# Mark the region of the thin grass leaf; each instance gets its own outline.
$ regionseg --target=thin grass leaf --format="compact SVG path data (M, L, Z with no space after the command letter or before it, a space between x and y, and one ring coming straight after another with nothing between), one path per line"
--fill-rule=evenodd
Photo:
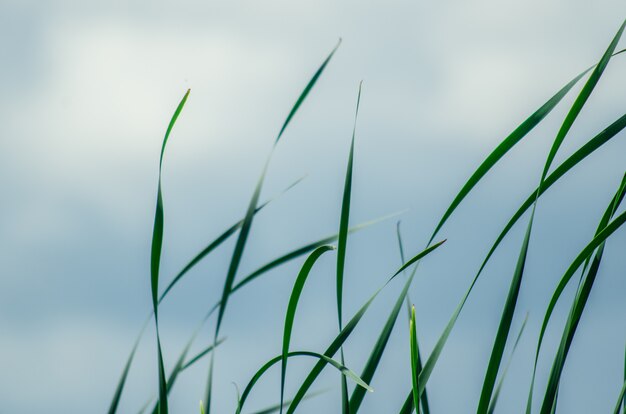
M212 352L214 348L222 344L226 339L227 338L220 338L215 345L211 345L205 348L190 359L184 363L180 369L181 372L185 370L194 364L205 356Z
M410 348L411 371L411 375L413 390L413 403L416 408L417 414L420 414L420 403L419 405L420 398L418 384L418 359L417 346L415 316L415 308L416 307L412 306L411 311L411 316L409 326Z
M339 330L342 330L342 315L343 285L346 250L349 222L351 195L352 180L355 137L360 101L362 86L362 80L359 85L355 114L351 143L345 179L341 211L338 245L336 281L337 309ZM342 414L348 414L350 410L349 405L347 380L345 376L341 376ZM345 365L345 360L343 348L340 348L341 363Z
M281 369L280 411L282 414L282 406L284 399L284 392L288 355L291 336L295 315L300 297L307 279L311 270L316 262L324 253L336 249L332 246L325 245L314 250L304 263L296 279L291 293L285 318L283 338Z
M235 278L244 250L254 217L254 212L257 207L258 201L273 152L289 123L314 86L327 65L339 46L339 42L310 80L292 108L278 134L271 151L266 161L248 206L234 250L226 277L219 307L214 338L216 342L220 329L224 314L233 285ZM211 396L213 372L214 360L215 353L212 353L205 397L208 412L210 413L211 407Z
M511 363L514 355L527 323L528 317L528 312L525 317L513 346L509 359L495 388L492 399L489 405L488 414L493 414L501 392L502 386L506 377Z
M331 357L336 353L351 334L356 327L371 304L377 296L402 270L399 270L387 280L387 282L376 291L365 303L345 326L325 351L324 355ZM313 368L308 375L305 380L301 385L288 409L287 414L292 414L300 403L315 380L320 374L326 365L326 361L320 360ZM439 242L416 255L417 259L411 259L413 262L427 255L443 244L443 242ZM403 299L407 291L412 278L409 278L406 283L401 293Z
M595 67L588 80L574 102L563 123L559 131L548 156L542 176L542 181L546 177L552 162L565 137L587 101L602 75L616 49L618 43L626 26L626 21L625 19L599 62Z
M556 394L558 389L563 368L575 333L597 275L599 269L603 254L605 242L601 242L598 247L593 261L586 276L575 297L562 335L560 344L552 366L541 411L543 414L547 414L556 403ZM623 198L626 188L626 174L616 194L609 205L600 224L607 218L611 218L614 214ZM542 328L541 335L545 332L545 328L550 318L554 306L551 306L546 314ZM557 290L551 301L551 305L556 303L562 291ZM602 230L596 234L601 234Z
M354 372L339 362L325 355L309 351L296 351L288 353L287 357L289 358L297 356L307 356L316 358L322 361L326 364L329 364L339 370L342 374L356 382L360 386L365 388L372 393L373 389L366 383ZM252 390L254 386L267 370L277 363L282 361L283 356L282 354L273 358L264 364L254 375L246 387L241 397L236 413L240 414L244 404L249 394Z
M171 132L182 110L191 90L188 90L180 102L171 119L163 140L159 161L158 186L157 199L152 239L150 268L151 272L151 285L153 309L155 320L157 346L159 386L159 414L168 414L167 394L167 390L161 346L160 342L158 320L158 294L159 272L163 239L164 217L161 182L162 166L165 149Z

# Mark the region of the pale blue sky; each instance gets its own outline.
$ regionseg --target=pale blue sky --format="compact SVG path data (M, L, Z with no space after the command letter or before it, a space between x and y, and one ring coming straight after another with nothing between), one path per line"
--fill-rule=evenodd
M0 206L0 369L0 413L80 413L105 411L134 338L151 306L149 292L149 252L160 142L171 113L187 88L193 91L168 146L163 180L166 214L163 279L167 281L191 256L242 215L276 133L302 87L340 37L344 40L331 64L285 134L272 161L263 195L268 198L306 173L306 180L257 217L239 276L291 248L336 231L358 81L364 80L355 154L352 224L408 208L402 217L407 254L419 252L449 202L472 171L497 143L566 82L601 56L626 14L622 1L608 1L328 1L66 1L3 0L0 4L0 131L0 183L5 201ZM411 290L424 350L429 352L501 227L536 183L552 139L575 94L570 96L476 188L440 233L449 240L445 248L425 261ZM546 194L539 205L514 331L528 310L529 324L502 392L501 413L520 413L526 397L538 328L553 287L571 260L589 240L625 169L626 136L621 133ZM626 332L624 230L608 242L602 268L566 365L560 396L562 413L607 412L614 403L622 381ZM508 237L479 282L428 384L433 413L463 413L475 410L487 360L522 238L522 224ZM229 337L217 355L216 412L230 412L236 402L233 381L243 387L262 362L279 353L284 311L300 259L231 298L222 333ZM206 309L218 299L233 245L232 240L197 268L163 305L161 319L166 365L170 366ZM345 317L350 316L399 264L393 220L354 235L348 246ZM336 333L333 253L320 261L302 297L292 348L322 351ZM625 112L625 56L612 62L557 156L557 163ZM364 413L396 413L410 387L406 318L402 314L364 407ZM119 412L132 414L157 390L153 332L148 333L130 377ZM347 364L358 372L401 286L397 282L379 297L346 348ZM172 413L195 412L206 380L206 361L185 373L171 395ZM302 412L336 412L339 403L337 374L329 371L320 378L316 388L334 387L333 391L302 406ZM550 329L537 383L542 387L573 291L568 289ZM272 404L278 400L279 370L271 373L252 396L249 408ZM290 363L288 381L302 378L309 361ZM213 321L197 345L205 344L214 328Z

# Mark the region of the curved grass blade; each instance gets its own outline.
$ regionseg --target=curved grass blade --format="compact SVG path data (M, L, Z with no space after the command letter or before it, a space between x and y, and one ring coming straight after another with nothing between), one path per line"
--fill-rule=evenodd
M411 311L411 316L409 326L410 348L411 372L412 383L413 389L413 403L416 408L417 414L420 414L420 403L419 405L420 398L418 384L418 360L416 332L415 315L415 308L416 307L412 306Z
M371 304L377 296L402 270L398 270L394 275L390 277L384 285L379 288L357 312L341 331L325 351L324 355L331 357L336 353L351 334ZM310 387L326 365L326 361L320 360L313 368L297 392L291 404L288 409L287 414L292 414L300 403ZM413 262L424 257L442 245L445 240L429 247L415 256L412 260ZM412 278L409 278L406 283L401 293L401 297L404 298Z
M330 364L341 372L342 374L356 382L359 386L363 387L372 392L374 390L367 384L354 372L339 362L326 355L308 351L297 351L288 353L287 357L289 358L297 356L307 356L316 358L322 361L326 364ZM249 394L254 386L266 371L278 362L282 361L283 355L281 355L274 357L261 367L254 375L246 387L241 397L236 413L240 414L244 404Z
M609 62L614 52L626 26L626 21L625 19L599 62L595 67L588 80L574 102L563 123L559 131L551 149L542 175L542 181L546 177L552 162L565 137L597 84Z
M248 206L234 250L226 277L219 307L215 332L214 341L216 341L220 330L224 314L233 285L234 281L244 250L251 227L261 191L273 152L281 137L291 120L314 86L330 60L336 51L340 43L338 43L310 80L292 108L278 134L271 151L266 161ZM207 384L206 396L207 412L210 413L211 401L212 377L215 353L212 353Z
M562 336L560 344L552 366L541 411L543 413L549 413L552 406L556 405L556 395L560 382L562 372L569 349L592 288L595 281L602 258L605 242L603 241L599 245L588 272L574 299ZM620 185L619 189L609 205L601 221L600 226L603 226L603 220L608 221L614 214L624 197L624 193L626 189L626 175ZM552 311L563 290L558 288L551 301L543 323L540 337L543 337L544 332L551 315ZM595 234L601 234L601 230Z
M284 391L288 354L292 330L299 299L311 270L316 262L324 253L336 249L332 246L325 245L314 250L304 263L297 277L292 290L285 318L282 350L281 373L280 411L282 414L282 406L284 399Z
M528 318L528 313L527 313L522 324L515 341L508 361L504 369L496 387L494 391L493 396L488 409L488 414L493 414L505 379L507 374L514 355L516 350L525 328Z
M338 245L336 283L337 306L338 322L340 332L342 328L342 309L343 285L346 250L349 222L351 196L355 135L359 109L362 86L362 80L359 85L355 114L351 143L345 179L340 222ZM349 405L347 381L345 376L341 376L342 413L349 414ZM345 366L345 361L343 348L341 348L341 361Z
M168 414L167 395L167 388L161 347L159 335L158 318L158 291L159 273L163 236L164 215L161 182L162 166L164 153L171 131L185 104L191 90L188 90L180 102L171 119L163 140L159 161L158 188L152 240L150 269L151 271L151 285L153 309L155 320L157 346L159 385L159 414Z

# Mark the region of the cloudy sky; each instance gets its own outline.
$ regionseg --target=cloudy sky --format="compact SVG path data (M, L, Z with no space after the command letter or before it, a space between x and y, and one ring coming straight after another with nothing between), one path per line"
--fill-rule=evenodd
M164 162L165 232L162 280L168 281L195 253L243 215L263 162L289 109L311 75L341 37L342 46L283 137L272 160L262 198L269 198L303 175L307 178L257 216L240 270L239 277L287 250L337 231L342 188L359 80L364 82L357 132L351 224L407 209L401 216L407 254L419 252L452 197L484 157L516 126L576 74L599 59L626 15L622 1L340 1L89 1L3 0L0 4L0 183L4 200L0 205L0 413L80 413L105 411L135 337L151 307L149 289L149 251L160 145L170 115L188 87L192 93L172 136ZM422 264L412 290L424 352L429 352L502 226L537 183L549 146L581 83L554 112L489 174L441 231L448 244ZM528 390L538 329L552 290L569 263L589 240L625 169L626 137L622 132L548 192L539 204L527 267L512 330L517 330L527 310L530 319L503 390L500 412L521 412ZM608 242L601 269L563 374L559 409L565 413L607 412L614 404L622 382L625 342L626 232L620 230ZM487 361L525 227L520 223L509 235L479 281L427 387L433 412L460 413L475 410ZM228 338L217 354L215 394L217 412L229 412L236 404L235 382L242 388L261 364L279 353L284 311L301 258L234 295L225 316L223 334ZM163 305L160 315L166 364L169 368L207 309L220 297L233 239L195 269ZM354 235L348 243L345 316L352 315L399 265L394 218ZM319 261L302 297L291 348L322 351L336 333L333 253ZM626 111L625 56L612 61L556 158L557 164ZM364 413L397 412L410 388L406 317L402 314L365 404ZM154 331L148 331L125 391L119 412L134 413L157 391ZM401 286L397 281L381 294L346 347L346 363L359 372ZM186 371L171 396L172 413L196 412L205 385L207 362ZM573 292L570 286L557 309L540 362L538 386L542 388ZM316 387L334 389L302 406L302 412L336 412L339 402L337 374L329 371L320 377ZM251 397L249 409L278 402L279 371L271 371ZM287 390L290 395L312 362L304 360L290 364ZM215 326L211 320L193 350L207 344Z

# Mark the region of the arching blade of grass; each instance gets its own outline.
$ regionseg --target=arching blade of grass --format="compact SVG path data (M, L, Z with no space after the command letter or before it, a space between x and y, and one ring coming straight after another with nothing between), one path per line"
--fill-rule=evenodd
M374 390L366 383L354 372L339 362L326 355L308 351L297 351L288 353L287 357L289 358L297 356L307 356L316 358L322 361L326 364L329 364L339 370L342 374L356 382L360 386L365 388L370 391ZM273 358L263 365L254 375L246 387L241 397L236 413L240 414L244 404L249 394L254 386L266 371L278 362L282 361L283 356L282 354Z
M240 229L243 223L244 219L242 219L230 227L210 243L195 256L179 271L160 296L159 303L163 300L174 286L197 264L238 230ZM302 181L304 177L302 177L289 186L279 194L258 206L254 212L255 215L273 201L294 187Z
M513 346L509 359L495 388L492 399L489 405L488 414L493 414L497 403L499 398L500 393L514 355L520 340L525 328L528 318L528 312L525 317Z
M411 311L411 316L409 326L410 350L411 372L412 385L413 393L413 402L415 409L416 407L417 414L420 414L420 406L419 402L420 398L418 384L418 377L419 373L418 366L418 359L419 361L418 353L416 329L415 318L415 308L416 307L412 306Z
M370 384L377 369L393 329L399 313L405 300L409 288L415 275L414 271L406 281L402 294L398 297L394 306L391 311L383 328L372 350L360 377ZM351 414L357 413L365 396L366 395L358 388L354 390L349 403ZM393 277L397 276L406 268L420 259L424 255L418 254L406 263L395 273ZM435 248L445 242L445 240L433 246Z
M598 225L595 235L596 236L605 228L616 211L624 196L624 180L622 180L622 184L606 209ZM545 320L543 321L538 340L533 367L533 373L531 378L531 382L527 404L526 412L529 414L532 408L532 398L537 365L543 339L548 323L550 317L549 314ZM584 267L578 289L580 293L585 280L584 275L591 256L590 254L585 260ZM598 261L594 261L596 268L594 273L597 272L600 262L602 256L602 252L598 252L601 254L595 256ZM551 309L547 312L551 315ZM568 319L570 319L571 313Z
M493 390L502 359L503 354L508 338L523 277L528 248L537 204L539 197L539 190L536 196L514 275L505 304L492 350L482 389L478 407L477 414L486 414L492 397ZM556 136L547 158L540 180L539 189L541 188L558 150L598 82L612 55L622 34L626 21L624 21L608 48L595 68L571 107Z
M194 364L202 358L210 353L215 347L220 345L224 342L226 338L221 338L216 342L215 346L211 345L199 352L193 357L188 360L188 361L184 363L180 369L181 372L185 370Z
M417 356L415 374L419 375L422 369L422 361L420 352L419 341L417 337L417 330L415 325L415 338L416 356ZM402 238L400 230L400 221L398 221L396 227L396 231L400 255L401 261L403 264L405 261L404 249ZM430 411L428 399L427 389L425 388L423 393L421 397L421 401L422 407L424 414L430 414ZM409 293L407 291L406 299L405 301L408 313L408 318L409 322L414 317Z
M321 65L303 90L292 108L278 134L271 151L266 161L252 196L248 206L234 250L226 277L218 311L214 340L216 341L220 330L223 317L233 285L235 278L244 250L254 217L254 214L273 152L275 148L287 127L301 105L303 103L339 46L339 42ZM212 377L215 353L212 352L207 383L207 388L205 398L207 406L207 413L211 411L211 399Z
M562 372L569 349L595 280L599 269L603 254L605 243L604 241L599 244L594 258L581 286L579 288L575 297L564 329L559 347L552 366L541 411L543 413L549 413L551 408L556 402L556 393L558 389ZM596 235L600 235L606 224L615 213L624 196L626 189L626 175L625 175L616 193L603 216ZM555 305L562 292L562 289L557 288L548 308L542 327L540 337L542 338Z
M443 215L435 228L429 241L430 244L434 239L445 223L463 200L494 165L538 124L545 118L563 98L580 79L596 66L595 65L586 69L576 76L523 122L495 148L474 172L455 197ZM615 56L626 51L625 48L613 54Z
M168 414L167 395L167 390L162 353L159 335L158 318L158 292L159 272L163 239L163 234L164 216L161 183L162 163L165 150L169 137L174 125L182 110L189 95L190 91L188 90L180 102L171 119L163 140L159 162L158 187L156 208L152 240L150 270L151 268L151 285L153 309L155 321L157 345L159 388L159 414Z
M338 324L340 332L342 328L342 309L344 271L349 222L353 166L355 137L362 86L362 81L359 85L353 129L348 161L346 172L342 202L339 233L336 272L336 284L337 306ZM341 375L342 414L349 414L349 402L346 376ZM343 349L341 347L341 363L345 365L345 361Z
M377 296L398 274L402 272L402 268L390 277L384 285L376 291L345 326L323 354L331 358L336 353L351 334L371 304ZM304 381L297 392L291 404L288 409L287 414L292 414L295 410L315 380L323 370L326 364L325 360L320 360L313 368ZM414 262L426 256L443 244L446 241L441 241L429 247L415 256L409 261ZM411 279L408 279L401 293L403 299L409 286Z
M295 281L289 301L285 319L282 350L281 375L280 403L281 405L280 411L282 414L282 406L284 399L284 390L286 374L287 362L292 330L299 299L309 274L316 261L327 251L334 250L333 246L324 245L314 250L304 263Z

